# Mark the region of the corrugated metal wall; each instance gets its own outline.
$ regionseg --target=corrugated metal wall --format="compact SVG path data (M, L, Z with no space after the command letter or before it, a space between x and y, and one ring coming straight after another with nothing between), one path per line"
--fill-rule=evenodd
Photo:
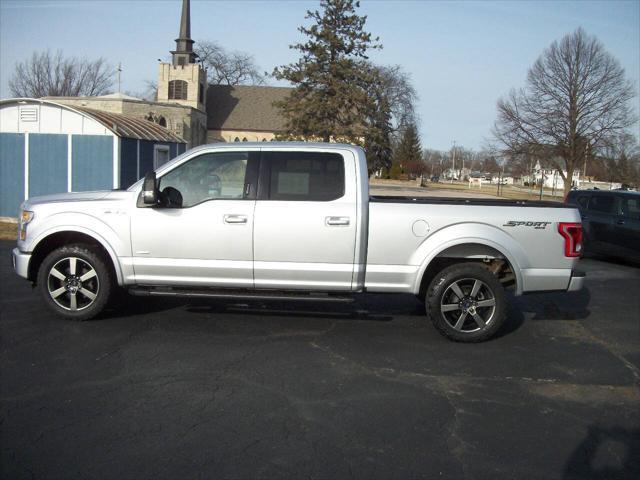
M24 199L24 154L25 150L23 133L0 133L0 216L18 217L19 211L19 205Z
M68 136L57 134L29 134L29 188L28 193L29 197L55 193L66 192L68 187Z
M114 136L95 135L20 133L12 133L2 132L0 136L0 216L17 217L20 203L25 199L25 175L28 170L28 197L70 191L82 191L110 189L114 186ZM185 150L184 144L168 143L122 138L116 140L120 142L119 186L127 188L141 177L154 168L154 145L165 145L169 147L169 158L173 158ZM25 163L25 142L28 138L29 159ZM69 156L69 143L72 148Z
M160 145L169 147L169 159L172 159L187 150L185 144L170 143L122 138L120 142L120 184L122 188L127 188L141 178L148 172L154 169L154 154L155 146Z
M72 135L72 191L80 191L103 190L113 188L113 137L90 135Z
M145 140L141 140L140 143L140 176L144 176L148 172L154 169L154 148L155 142Z
M126 138L122 138L120 146L120 156L121 160L120 177L120 184L122 188L127 188L138 180L137 151L138 140Z

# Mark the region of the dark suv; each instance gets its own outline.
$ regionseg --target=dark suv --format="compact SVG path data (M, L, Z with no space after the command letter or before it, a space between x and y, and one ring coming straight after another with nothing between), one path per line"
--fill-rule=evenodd
M564 202L578 206L582 218L585 253L598 253L633 260L640 263L640 193L622 190L573 190L567 196Z

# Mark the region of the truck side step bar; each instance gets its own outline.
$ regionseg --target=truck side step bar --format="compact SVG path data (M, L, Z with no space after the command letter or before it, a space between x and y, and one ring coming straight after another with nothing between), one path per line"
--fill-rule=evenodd
M274 300L326 302L338 302L349 303L354 301L353 297L344 295L311 293L303 292L287 292L264 290L253 291L249 290L217 289L197 289L162 287L149 287L140 286L129 288L128 292L135 296L165 296L195 298L249 299L266 300Z

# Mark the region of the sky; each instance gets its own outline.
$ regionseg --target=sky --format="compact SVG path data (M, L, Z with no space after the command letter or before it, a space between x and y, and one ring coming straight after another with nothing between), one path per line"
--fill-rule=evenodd
M611 54L619 60L638 90L640 83L640 0L618 1L421 1L363 0L358 13L367 16L366 29L381 40L384 49L372 52L371 59L380 65L400 65L410 75L418 94L419 129L423 147L448 151L454 142L467 148L479 149L486 145L496 116L496 101L511 89L524 86L528 69L552 42L580 27L599 38ZM178 33L181 0L142 1L120 0L0 0L0 98L10 97L8 83L17 62L28 59L35 50L60 50L66 55L90 58L104 57L113 65L122 64L122 92L144 92L146 80L156 80L158 59L167 60ZM271 72L274 67L295 61L299 54L288 46L302 39L296 28L305 23L306 9L316 9L320 2L263 0L249 1L191 0L191 32L194 40L215 40L228 49L251 53L262 71ZM632 102L636 112L640 112L639 96ZM270 85L287 85L270 79ZM640 136L637 123L632 132Z

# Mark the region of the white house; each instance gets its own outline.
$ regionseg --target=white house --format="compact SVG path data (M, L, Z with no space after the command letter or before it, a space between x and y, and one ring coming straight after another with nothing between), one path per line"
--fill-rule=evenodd
M530 183L532 177L536 185L539 185L542 180L544 187L549 188L561 189L564 188L564 180L559 170L551 167L542 167L539 160L537 161L534 167L533 175L523 176L523 180ZM572 179L572 184L579 188L580 182L580 173L578 169L573 172ZM566 169L561 172L567 177Z

